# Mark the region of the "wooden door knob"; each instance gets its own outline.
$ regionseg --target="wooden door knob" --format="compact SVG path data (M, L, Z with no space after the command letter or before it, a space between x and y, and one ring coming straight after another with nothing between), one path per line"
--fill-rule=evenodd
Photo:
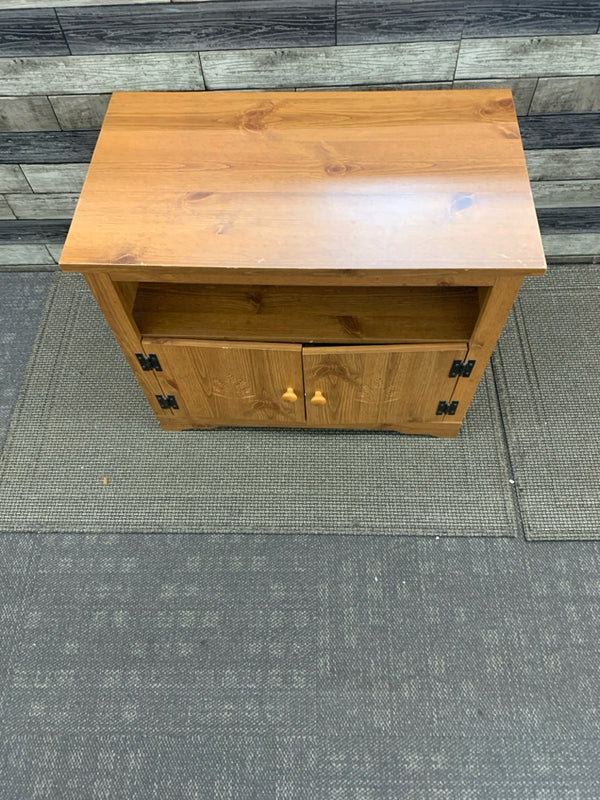
M285 393L282 395L282 399L288 402L292 403L297 401L297 396L292 387L288 387Z
M311 404L316 405L323 405L327 403L326 398L322 394L322 392L317 390L314 395L311 399Z

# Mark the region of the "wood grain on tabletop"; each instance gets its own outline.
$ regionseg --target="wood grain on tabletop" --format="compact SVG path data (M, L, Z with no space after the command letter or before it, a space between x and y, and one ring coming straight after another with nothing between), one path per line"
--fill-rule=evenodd
M212 266L309 269L426 269L487 268L523 271L543 271L545 263L512 99L508 89L427 92L179 93L117 93L112 99L60 264L73 269L96 265Z

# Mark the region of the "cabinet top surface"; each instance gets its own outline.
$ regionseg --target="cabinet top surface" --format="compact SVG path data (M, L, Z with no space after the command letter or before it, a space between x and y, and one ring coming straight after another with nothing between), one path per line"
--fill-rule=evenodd
M124 265L155 268L243 268L263 272L267 270L498 270L541 274L545 261L512 96L509 89L482 90L321 92L122 92L113 95L61 259L62 268L81 271Z

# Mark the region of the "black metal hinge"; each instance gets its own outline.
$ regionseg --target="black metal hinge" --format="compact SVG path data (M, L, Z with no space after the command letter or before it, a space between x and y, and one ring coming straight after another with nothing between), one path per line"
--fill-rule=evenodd
M440 401L435 414L440 415L447 414L452 415L456 414L456 411L459 403L456 401L449 402L445 401Z
M460 360L454 360L449 374L451 378L460 376L461 377L469 377L471 374L476 362L475 360L469 360L464 362Z
M146 371L154 370L158 371L162 371L162 368L156 354L151 354L148 356L146 356L142 353L136 353L136 356L143 370Z
M165 396L161 395L155 395L162 409L166 409L170 408L177 409L179 408L176 398L172 395Z

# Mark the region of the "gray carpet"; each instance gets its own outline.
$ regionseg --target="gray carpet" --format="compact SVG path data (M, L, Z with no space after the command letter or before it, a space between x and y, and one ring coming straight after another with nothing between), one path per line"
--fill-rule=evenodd
M600 542L527 544L521 540L342 536L28 535L0 535L0 619L5 657L0 694L0 797L15 800L349 800L534 800L596 800L600 797L598 675Z
M2 389L0 396L0 451L4 443L8 431L9 423L25 373L25 367L35 339L39 321L46 299L52 278L50 274L37 272L25 272L19 271L8 273L0 273L0 385Z
M530 539L600 539L600 437L598 421L600 406L600 267L596 265L551 266L545 278L526 281L493 358L494 373L497 383L526 537Z
M324 533L513 536L517 529L512 488L494 384L489 378L482 383L459 439L448 440L375 432L238 429L176 433L162 432L80 275L56 276L3 457L0 479L0 529L11 531L278 533Z
M600 542L524 542L520 539L233 535L75 535L0 534L0 797L15 800L336 800L596 800L600 797L598 675ZM21 314L25 297L4 316L23 342L35 330L35 308ZM14 395L23 371L24 347L8 343L8 378ZM15 293L35 293L34 284L20 284Z

